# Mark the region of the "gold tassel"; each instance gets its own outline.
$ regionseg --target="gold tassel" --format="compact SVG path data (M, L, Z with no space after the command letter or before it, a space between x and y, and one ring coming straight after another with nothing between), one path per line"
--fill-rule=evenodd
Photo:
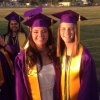
M19 22L20 26L19 29L19 33L21 30L21 25L22 27L20 17L19 15Z
M77 46L80 42L80 16L79 14L78 23L78 38L77 36L78 41Z
M53 19L51 19L51 31L53 34Z
M60 33L58 28L57 40L57 57L60 57L61 56L60 47Z

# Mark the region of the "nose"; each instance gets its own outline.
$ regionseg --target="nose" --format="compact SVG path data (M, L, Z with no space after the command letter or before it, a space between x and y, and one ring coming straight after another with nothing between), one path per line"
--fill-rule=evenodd
M39 30L38 36L41 37L43 36L43 33L40 31Z
M68 29L66 29L65 32L66 35L69 35L70 34L70 30Z

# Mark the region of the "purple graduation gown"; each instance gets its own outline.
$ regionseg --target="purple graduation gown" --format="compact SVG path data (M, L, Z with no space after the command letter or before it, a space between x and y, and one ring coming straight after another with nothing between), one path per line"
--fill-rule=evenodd
M4 55L0 52L0 60L3 73L4 81L4 82L0 87L0 100L14 100L15 95L14 92L15 91L14 88L14 77L11 72L9 65Z
M11 58L14 63L14 60L20 50L20 48L18 38L17 39L12 37L13 36L10 34L8 35L8 39L7 43L10 47L13 52L13 55L11 55ZM16 41L15 42L14 44L12 38ZM15 40L15 39L16 39L17 40Z
M25 52L23 51L21 51L18 55L15 60L15 77L16 91L16 100L32 100L29 89L28 85L27 81L28 83L27 79L27 76L25 72L25 58L24 60L25 56ZM60 72L59 67L58 69L56 65L55 69L56 77L54 89L53 95L54 93L54 100L62 100L59 98L61 98L60 94L61 96L60 89ZM55 63L54 64L55 66Z
M81 61L81 65L80 78L81 79L80 82L80 88L78 96L78 100L99 100L98 87L96 73L96 69L94 61L91 56L87 48L84 48Z

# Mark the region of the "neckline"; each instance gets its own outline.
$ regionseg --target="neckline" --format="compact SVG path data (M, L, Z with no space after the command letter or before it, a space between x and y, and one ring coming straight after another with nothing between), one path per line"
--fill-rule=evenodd
M54 63L51 63L43 65L44 66L54 65L52 64ZM40 66L40 64L37 64L37 66Z

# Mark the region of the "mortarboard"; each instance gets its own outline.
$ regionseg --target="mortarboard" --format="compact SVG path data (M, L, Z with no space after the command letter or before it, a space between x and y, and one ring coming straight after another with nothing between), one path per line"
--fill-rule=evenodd
M65 11L64 11L52 14L51 15L59 19L60 19L61 24L62 22L71 23L77 23L78 25L78 31L77 40L78 38L76 45L77 43L77 47L80 41L80 21L83 21L88 19L75 12L71 10L67 10ZM57 56L59 57L61 55L60 48L60 33L58 33L57 38Z
M80 17L80 19L81 21L86 20L88 19L82 16L80 16L80 14L77 13L71 10L67 10L65 11L64 11L52 14L52 16L53 16L60 19L60 22L64 22L73 23L77 23L78 19L79 21L79 15Z
M26 25L30 27L48 27L57 22L57 21L45 15L40 13L41 14L36 15L30 19L23 23Z
M24 17L33 17L33 16L38 14L42 12L42 7L40 6L34 9L28 10L24 12Z
M31 27L50 27L57 22L57 21L45 15L40 13L41 14L36 15L33 17L29 19L24 22L25 25ZM28 42L23 46L24 50L27 46L28 44ZM51 30L52 32L52 29Z
M30 23L28 20L42 12L42 7L40 6L38 7L37 7L34 9L28 10L24 12L24 19L25 17L24 24L28 26L31 26L26 23ZM28 40L26 40L26 42L23 46L25 49L28 43Z
M20 22L24 20L22 17L13 11L14 12L12 12L5 17L5 19L9 20L7 21L13 20L17 20L15 21Z

